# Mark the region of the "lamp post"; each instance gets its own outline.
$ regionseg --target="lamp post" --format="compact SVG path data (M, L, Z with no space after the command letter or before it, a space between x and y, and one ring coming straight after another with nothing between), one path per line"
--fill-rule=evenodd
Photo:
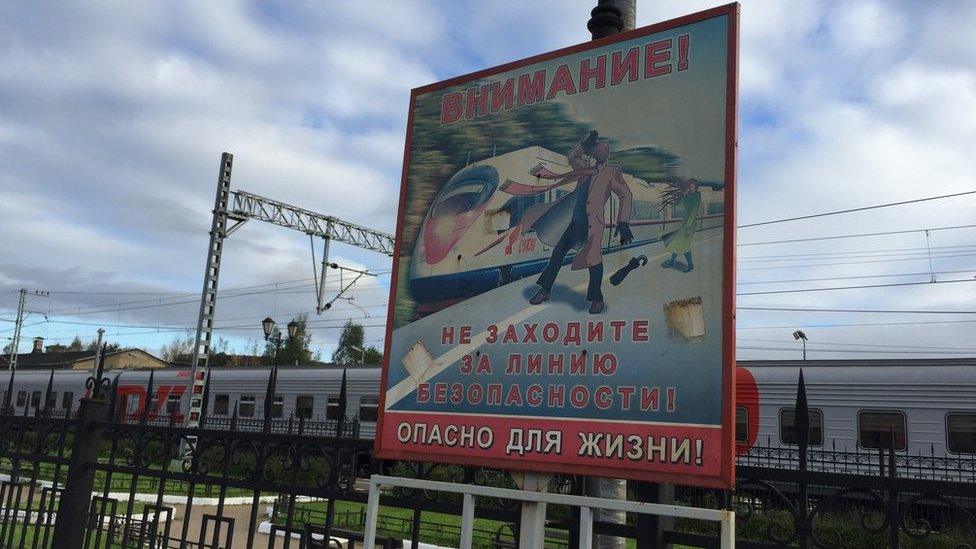
M277 326L275 322L271 317L267 317L262 322L262 327L266 341L274 343L275 347L274 361L276 366L278 364L281 345L285 340L281 331ZM287 340L291 341L297 336L299 325L297 321L293 320L287 324Z
M793 332L793 336L795 340L802 341L802 345L803 353L802 357L805 362L806 358L806 348L807 336L802 330L798 330Z

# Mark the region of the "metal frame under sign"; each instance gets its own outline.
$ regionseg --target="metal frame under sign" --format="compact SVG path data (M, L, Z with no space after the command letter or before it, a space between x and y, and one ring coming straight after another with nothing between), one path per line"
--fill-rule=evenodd
M474 520L475 496L503 499L516 500L527 503L567 505L580 508L580 540L579 549L591 549L593 545L593 509L597 509L720 522L720 549L730 549L734 548L735 515L732 510L705 509L675 505L614 500L592 497L510 489L407 478L373 475L370 480L370 490L367 505L367 514L364 541L365 547L373 547L375 543L380 493L380 486L386 486L457 493L463 495L462 519L459 549L468 549L472 548L472 536ZM545 512L535 515L539 523L530 529L537 532L544 530ZM529 547L533 541L522 539L522 545Z

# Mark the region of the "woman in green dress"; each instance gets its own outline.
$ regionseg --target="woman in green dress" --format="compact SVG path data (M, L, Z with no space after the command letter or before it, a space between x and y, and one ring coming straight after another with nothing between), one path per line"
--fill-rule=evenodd
M686 261L685 265L680 269L684 272L690 272L694 267L691 246L698 227L701 204L701 195L698 182L695 178L670 183L668 188L662 193L661 206L662 211L668 206L680 207L685 214L677 228L662 235L662 240L666 249L672 253L671 257L661 264L664 269L675 267L677 254L683 254Z

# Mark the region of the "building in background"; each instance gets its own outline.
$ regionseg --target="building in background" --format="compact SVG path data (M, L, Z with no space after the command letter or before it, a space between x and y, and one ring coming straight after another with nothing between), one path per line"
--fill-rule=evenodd
M60 369L89 370L94 367L95 350L87 350L56 352L44 352L43 338L35 338L32 352L18 354L17 363L18 370L27 369ZM145 369L162 368L170 365L167 362L141 349L131 348L106 352L105 358L105 369ZM0 361L0 368L7 369L9 364L9 356L1 356Z

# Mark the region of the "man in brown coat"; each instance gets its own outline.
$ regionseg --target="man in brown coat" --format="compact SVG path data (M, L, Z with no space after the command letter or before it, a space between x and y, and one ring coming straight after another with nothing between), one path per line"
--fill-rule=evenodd
M595 130L568 152L568 161L575 172L588 174L579 179L575 190L564 199L563 207L572 207L572 215L568 225L554 246L549 262L537 281L540 288L529 301L534 305L549 300L553 285L567 253L574 247L579 247L572 264L572 270L588 269L589 279L586 300L590 302L589 314L597 314L603 312L605 305L601 288L603 273L602 249L601 242L606 223L604 216L605 205L611 193L616 194L619 201L619 212L616 226L622 246L634 240L629 224L632 212L633 195L623 178L619 167L606 165L610 155L610 144L605 141L597 141L598 135ZM589 166L588 155L595 160L595 166Z

